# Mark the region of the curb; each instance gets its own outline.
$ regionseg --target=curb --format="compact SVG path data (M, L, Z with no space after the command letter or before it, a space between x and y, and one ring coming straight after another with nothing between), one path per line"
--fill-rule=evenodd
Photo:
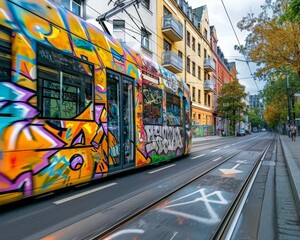
M298 212L300 212L300 170L297 165L287 146L280 136L280 141L283 148L283 152L287 165L287 169L289 173L289 177L293 191L294 196L297 203Z

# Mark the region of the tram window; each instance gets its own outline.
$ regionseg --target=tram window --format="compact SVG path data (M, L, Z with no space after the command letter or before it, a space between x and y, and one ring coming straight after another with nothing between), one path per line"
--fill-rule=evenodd
M181 125L181 116L180 99L178 96L168 93L166 94L167 102L166 100L167 114L167 125L174 126Z
M11 33L8 31L1 28L0 29L0 63L1 61L0 68L0 81L10 81L11 77Z
M155 125L162 125L163 118L162 113L162 90L152 87L148 85L143 85L143 118L144 124Z
M79 115L92 100L92 78L90 77L79 74L75 75L39 66L38 69L38 79L39 83L38 94L39 99L38 101L41 112L42 117L49 118L53 118L70 119L75 117Z

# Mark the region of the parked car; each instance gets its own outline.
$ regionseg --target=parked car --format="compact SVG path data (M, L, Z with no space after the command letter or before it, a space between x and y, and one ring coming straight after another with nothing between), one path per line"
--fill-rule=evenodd
M262 128L261 130L262 132L266 132L266 128Z
M258 128L257 127L253 127L252 132L257 133L258 132Z
M245 130L243 129L239 129L237 133L237 136L245 136L246 134Z

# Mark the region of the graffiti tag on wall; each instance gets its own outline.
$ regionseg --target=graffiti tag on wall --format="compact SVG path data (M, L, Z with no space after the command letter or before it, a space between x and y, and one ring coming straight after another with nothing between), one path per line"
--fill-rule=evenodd
M175 151L184 147L183 146L182 140L180 135L180 131L179 127L163 126L154 126L146 125L145 128L147 139L146 149L147 153L154 151L159 154L163 153L167 154L170 151Z

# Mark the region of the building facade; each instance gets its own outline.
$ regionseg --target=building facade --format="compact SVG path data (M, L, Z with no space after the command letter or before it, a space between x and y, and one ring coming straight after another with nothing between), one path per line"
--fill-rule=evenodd
M220 55L216 29L210 26L208 10L206 6L201 6L194 9L184 0L142 0L138 7L133 5L106 19L105 23L112 36L161 65L181 78L188 84L191 93L192 111L192 118L194 126L201 126L201 130L196 135L201 135L214 134L220 120L217 111L217 99L220 95L223 84L230 81L236 77L236 71L230 69L228 72L229 67L226 59ZM71 11L84 18L88 21L101 28L100 24L96 20L99 16L104 14L113 8L117 8L116 1L105 0L100 3L96 0L54 0L59 2ZM126 3L131 1L127 0Z

